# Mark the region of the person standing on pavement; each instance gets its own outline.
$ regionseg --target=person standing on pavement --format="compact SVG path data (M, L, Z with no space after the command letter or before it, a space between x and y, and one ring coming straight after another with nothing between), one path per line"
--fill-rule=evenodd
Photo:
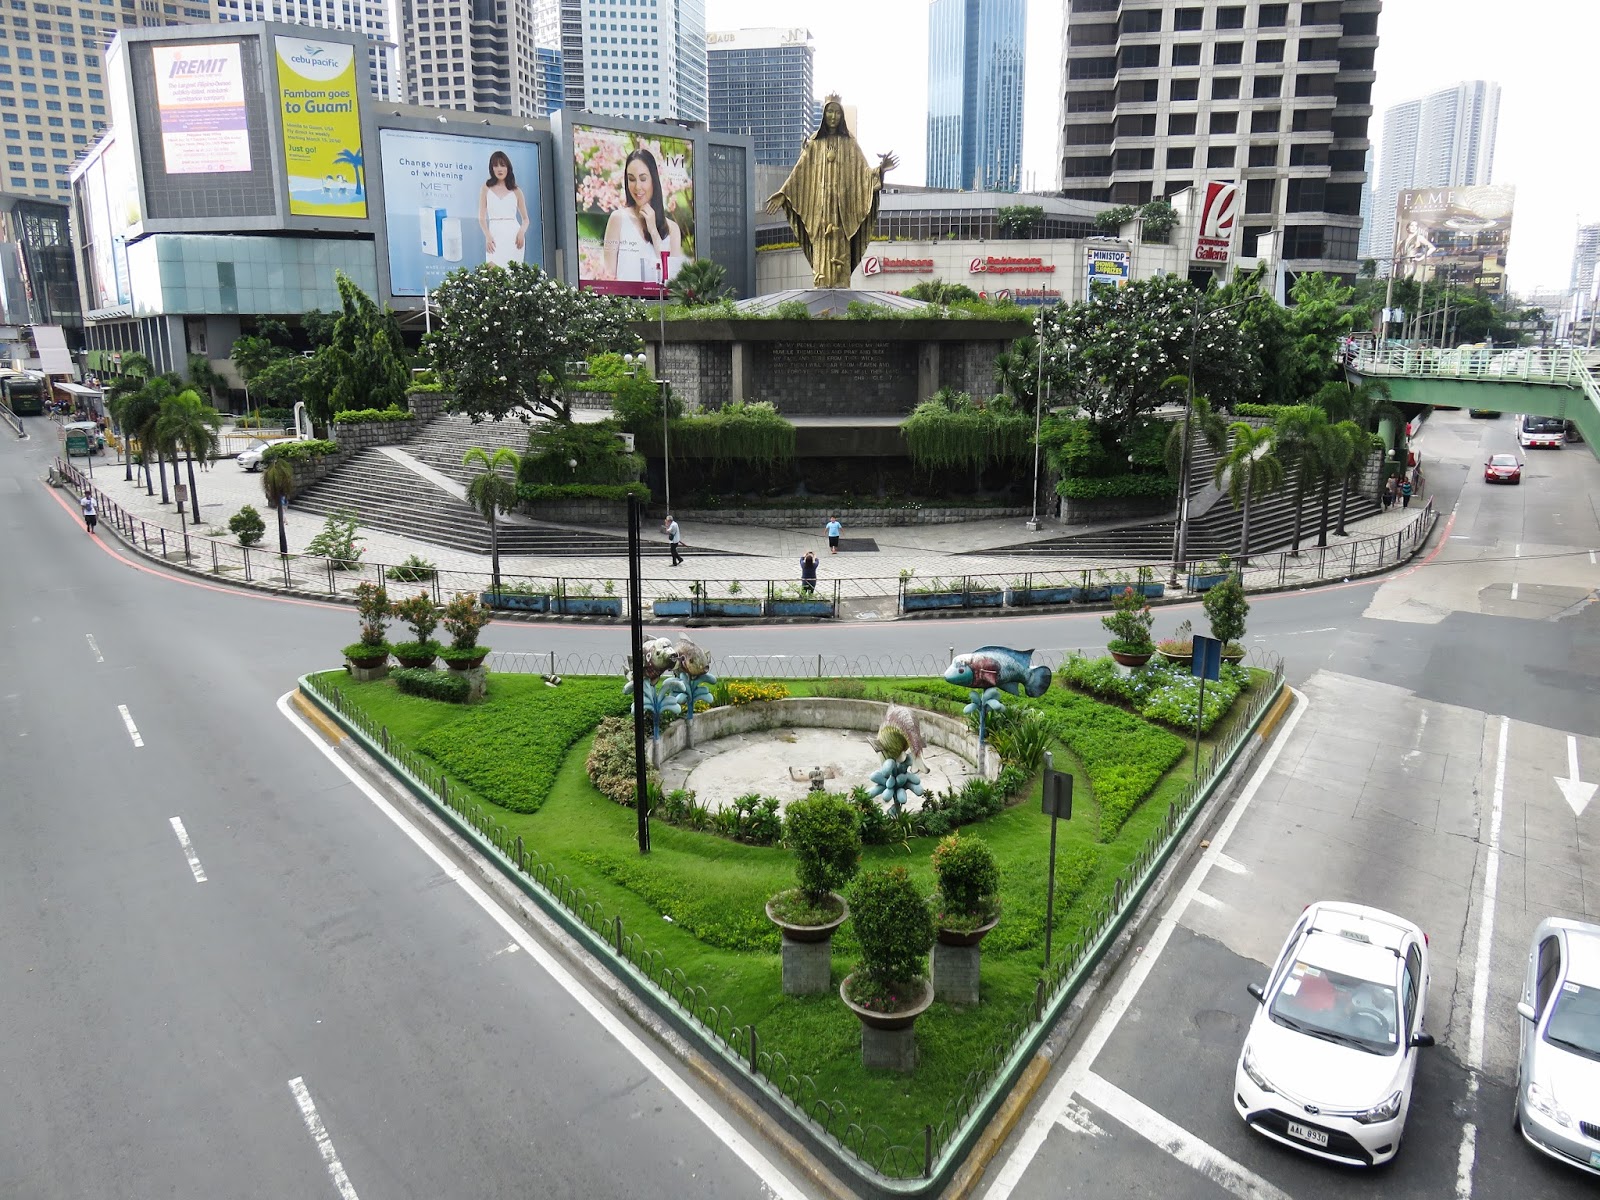
M1394 501L1396 493L1396 477L1391 476L1386 481L1382 489L1381 499L1383 510L1387 512Z
M826 531L831 553L836 555L838 551L840 536L842 532L842 525L837 516L832 516L826 526Z
M96 506L92 493L85 490L80 499L87 532L92 535L95 533L97 520Z
M681 565L683 561L680 549L681 543L681 535L679 526L670 512L665 518L662 528L667 538L673 566Z
M808 594L814 594L817 582L817 575L819 563L814 553L808 550L800 561L801 579L801 586L803 591Z
M1398 489L1401 500L1402 508L1408 508L1413 494L1413 484L1409 477L1403 476L1399 478L1399 485Z

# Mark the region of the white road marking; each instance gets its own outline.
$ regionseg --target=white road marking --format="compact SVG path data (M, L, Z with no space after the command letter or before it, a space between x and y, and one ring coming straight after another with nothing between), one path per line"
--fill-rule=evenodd
M143 742L129 711L126 705L118 705L118 709L135 748L143 748Z
M1075 1100L1070 1099L1059 1119L1060 1124L1076 1132L1083 1133L1093 1137L1105 1136L1105 1131L1094 1122L1092 1114Z
M358 1200L358 1196L339 1158L302 1077L297 1077L287 1082L301 1112L303 1120L327 1167L328 1172L342 1200Z
M1589 553L1590 561L1592 565L1597 563L1596 551L1592 549Z
M1521 558L1521 545L1519 542L1515 547L1514 557Z
M1577 742L1575 735L1567 735L1568 773L1566 778L1557 777L1555 781L1576 817L1581 817L1588 804L1593 798L1600 784L1581 781Z
M1242 863L1232 858L1224 853L1218 852L1214 861L1214 865L1232 874L1243 875L1248 873L1248 868Z
M1514 581L1511 586L1510 597L1511 601L1516 601L1518 597L1519 586L1518 582Z
M1219 911L1226 910L1228 906L1220 900L1202 891L1196 891L1191 899L1204 907Z
M98 647L92 634L85 634L89 646L95 657L96 663L103 663L103 656Z
M515 942L512 942L491 954L491 958L498 957L510 953L516 953L519 948Z
M779 1200L806 1200L805 1194L767 1159L756 1146L700 1097L647 1043L597 1000L548 952L477 884L460 870L422 831L409 822L377 789L336 753L289 705L292 692L280 697L277 708L326 758L519 945L540 968L569 994L619 1046L632 1056L666 1088L675 1099L760 1178L764 1195Z
M985 1200L1007 1200L1022 1179L1057 1120L1089 1074L1093 1064L1133 1002L1189 905L1272 769L1309 705L1304 695L1294 691L1297 703L1268 751L1168 909L1155 924L1145 948L1128 969L1091 1029L1026 1128L1019 1134L1016 1147L1000 1167L985 1195Z
M197 883L207 882L207 876L199 860L184 826L180 818L175 816L170 818L170 823L184 852L191 870Z
M1266 1180L1099 1076L1090 1072L1078 1092L1082 1097L1170 1154L1179 1161L1195 1169L1232 1194L1246 1200L1290 1200L1289 1196Z
M1467 1053L1469 1101L1477 1099L1483 1062L1487 997L1497 894L1509 727L1509 717L1502 716L1498 741L1496 774L1492 799L1488 852L1474 961L1471 968L1473 975ZM1464 1126L1459 1154L1456 1193L1458 1200L1468 1200L1472 1194L1472 1174L1475 1162L1476 1122L1468 1121Z

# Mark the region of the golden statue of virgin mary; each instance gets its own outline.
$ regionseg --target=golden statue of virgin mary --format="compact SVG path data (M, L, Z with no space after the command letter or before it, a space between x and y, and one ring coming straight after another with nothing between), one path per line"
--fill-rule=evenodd
M839 97L835 94L827 96L818 128L805 142L797 163L782 186L766 203L767 213L783 210L813 270L815 288L849 288L852 273L863 257L874 232L884 174L899 164L893 153L882 155L878 167L871 168L849 129Z

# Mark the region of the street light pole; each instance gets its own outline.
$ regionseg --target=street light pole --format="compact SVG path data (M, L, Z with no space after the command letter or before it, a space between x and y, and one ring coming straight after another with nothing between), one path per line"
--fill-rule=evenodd
M667 300L669 253L662 250L659 261L659 293L658 297L659 337L657 363L663 418L663 464L664 498L666 512L670 514L672 510L670 494L670 449L668 439L670 396L670 383L665 368L665 311Z
M1032 515L1027 525L1031 532L1035 532L1040 528L1039 507L1040 459L1040 447L1039 443L1044 393L1043 375L1044 339L1046 314L1041 306L1038 322L1038 357L1035 402L1035 418L1033 492Z
M1192 415L1194 394L1194 381L1201 294L1197 289L1195 296L1194 309L1191 324L1191 340L1188 361L1187 380L1179 481L1179 497L1176 514L1174 549L1169 585L1176 588L1180 569L1186 558L1186 545L1190 465Z

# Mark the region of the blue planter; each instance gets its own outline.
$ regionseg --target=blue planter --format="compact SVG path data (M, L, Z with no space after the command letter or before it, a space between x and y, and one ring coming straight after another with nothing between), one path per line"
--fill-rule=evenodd
M1205 591L1224 582L1228 577L1228 573L1216 573L1214 574L1189 574L1187 581L1187 586L1190 591Z
M1005 604L1015 607L1037 605L1071 603L1080 599L1081 588L1074 586L1027 588L1008 588L1005 593Z
M684 599L656 599L652 605L653 612L656 617L687 616L691 615L691 601Z
M620 618L622 611L622 602L620 598L606 597L581 597L569 596L554 600L553 611L565 615L603 616Z
M543 613L549 611L551 598L545 594L531 595L486 592L481 594L480 601L486 607L501 609L526 611Z
M1001 607L1004 601L1005 593L999 589L990 591L913 593L906 593L902 600L903 611L910 611L972 607Z
M807 616L830 617L834 614L832 601L820 600L773 600L767 602L767 614L773 616Z
M1084 602L1101 602L1110 600L1127 585L1096 585L1080 589L1079 599Z
M1131 585L1136 592L1147 598L1160 598L1164 596L1165 584L1161 583L1143 583Z
M758 600L703 600L696 605L696 615L739 617L758 617L762 615L762 602Z

